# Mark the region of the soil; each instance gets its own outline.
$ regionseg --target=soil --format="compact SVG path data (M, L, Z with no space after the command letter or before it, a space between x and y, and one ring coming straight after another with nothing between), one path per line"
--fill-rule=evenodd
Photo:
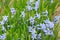
M56 10L56 12L55 16L60 16L60 8L59 6ZM60 30L58 33L58 40L60 40Z

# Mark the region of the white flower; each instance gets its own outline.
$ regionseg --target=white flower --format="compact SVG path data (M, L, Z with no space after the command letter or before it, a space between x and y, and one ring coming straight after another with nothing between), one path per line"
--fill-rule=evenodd
M8 16L3 16L3 21L8 21Z
M25 15L24 11L21 12L21 13L21 14L24 19Z
M16 12L15 8L10 8L10 9L12 13L12 15L16 14Z

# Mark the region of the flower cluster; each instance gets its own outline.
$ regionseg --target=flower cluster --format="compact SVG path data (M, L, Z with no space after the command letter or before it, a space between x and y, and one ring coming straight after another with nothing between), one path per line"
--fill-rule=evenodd
M43 36L44 36L45 39L45 36L54 36L54 27L56 23L58 23L60 19L60 16L55 16L54 20L52 21L50 20L50 18L49 18L50 16L48 16L50 11L48 10L48 8L47 8L46 9L44 8L44 10L43 9L40 11L40 5L42 6L45 7L45 6L43 6L44 5L44 1L47 1L45 0L43 1L43 4L40 4L40 2L42 3L42 1L41 0L37 0L35 1L35 0L29 0L26 2L25 9L22 9L21 10L17 8L16 9L13 7L13 8L10 8L10 13L12 14L10 16L6 16L6 15L2 16L2 20L0 21L1 29L2 30L3 34L0 35L0 38L1 40L5 40L6 39L6 32L7 34L9 33L10 35L9 36L12 36L11 38L12 38L12 40L20 40L21 39L21 40L28 40L29 39L30 40L31 37L31 40L35 40L36 39L36 40L43 40ZM51 3L53 3L53 0L50 0ZM24 4L21 2L21 4ZM19 4L18 2L17 4ZM18 12L17 10L19 10ZM14 39L16 37L16 39ZM17 6L20 7L20 6ZM28 36L28 39L27 39ZM45 5L47 5L45 4ZM42 35L44 35L42 36ZM50 14L51 15L51 14ZM8 32L8 33L7 32ZM30 37L30 38L29 38Z

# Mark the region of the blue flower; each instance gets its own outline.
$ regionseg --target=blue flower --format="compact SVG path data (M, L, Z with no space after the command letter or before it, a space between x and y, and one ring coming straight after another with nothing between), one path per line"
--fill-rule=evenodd
M49 23L50 28L54 28L54 23L52 22Z
M60 19L60 16L55 16L53 22L55 23L53 24L58 24Z
M6 36L6 33L4 33L3 35L2 33L1 40L5 40Z
M43 20L45 21L43 22L47 24L51 22L50 21L49 19L45 19L47 20Z
M39 39L41 39L41 33L39 33L37 37Z
M34 6L35 11L37 11L39 7L39 1L36 1L35 4L35 8Z
M2 24L2 31L6 30L5 29L5 28Z
M0 24L3 25L6 23L2 20L1 22L0 20Z
M40 14L36 13L34 17L35 18L41 19L40 18Z
M26 7L28 11L32 10L34 8L29 5L26 6Z
M12 15L16 14L16 12L15 8L10 8Z
M37 32L36 31L35 28L33 28L31 33L33 34Z
M45 29L46 29L46 25L43 23L44 24L40 24L40 25L43 31L44 28Z
M6 22L8 21L8 16L1 16L3 17L3 21L7 21Z
M32 34L32 40L36 39L37 34L33 33L35 34Z
M52 22L48 19L44 20L44 22L46 26L46 27L50 28L54 28L54 23Z
M28 32L32 32L32 27L30 26L28 26Z
M49 28L46 30L47 29L43 30L45 33L45 35L50 35L54 36L54 34L52 30L49 30Z
M25 15L24 10L23 12L22 10L21 15L24 19Z
M30 23L33 24L34 24L34 18L30 17Z

